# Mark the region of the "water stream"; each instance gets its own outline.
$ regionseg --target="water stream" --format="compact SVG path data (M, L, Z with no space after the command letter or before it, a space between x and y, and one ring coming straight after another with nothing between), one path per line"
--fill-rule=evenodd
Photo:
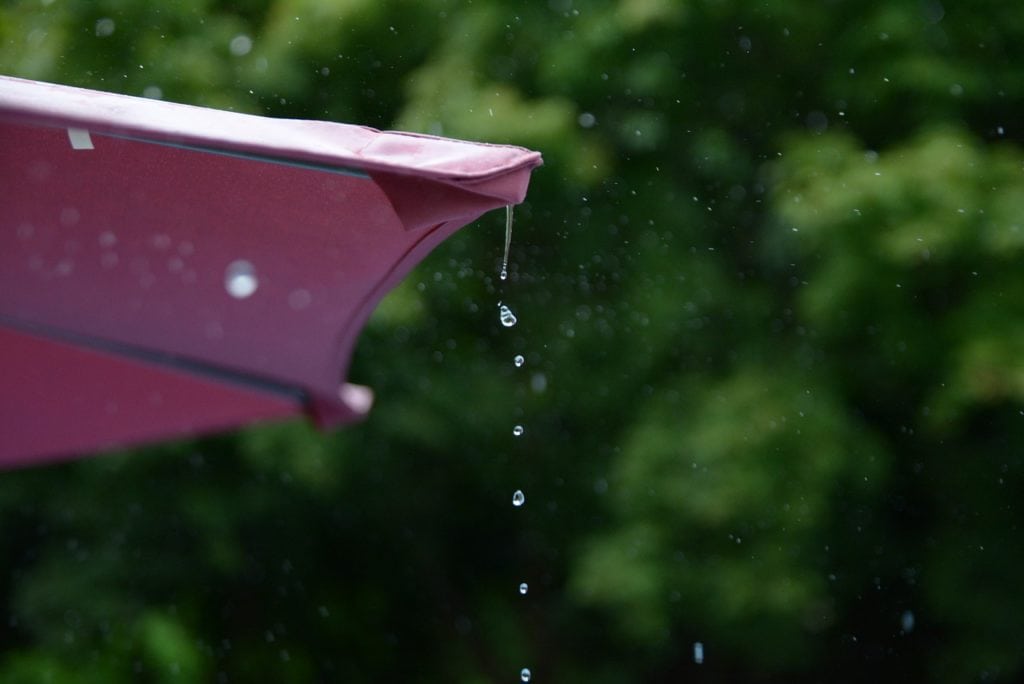
M508 277L508 263L512 232L513 212L513 205L506 205L506 219L504 249L501 267L499 275L501 281L506 281ZM499 321L503 327L510 328L516 325L517 319L511 308L499 301L498 305L499 311ZM518 489L513 494L512 501L513 507L520 508L526 503L526 497L522 490ZM529 682L532 676L531 669L523 667L520 672L520 682ZM525 357L521 354L516 354L513 360L514 366L520 369L525 363ZM522 425L516 424L512 430L513 436L518 438L524 434L525 430ZM527 582L521 582L518 586L518 591L521 596L525 596L529 590Z
M513 214L513 205L506 205L506 216L505 237L504 250L501 270L499 276L502 281L506 280L508 276L508 269L507 271L512 232Z

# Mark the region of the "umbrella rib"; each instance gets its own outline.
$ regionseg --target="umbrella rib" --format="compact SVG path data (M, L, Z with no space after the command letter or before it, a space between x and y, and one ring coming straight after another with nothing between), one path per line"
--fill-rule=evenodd
M179 149L206 153L253 161L259 161L308 170L319 171L351 176L364 179L371 179L365 171L353 168L290 158L214 147L113 133L90 131L92 134L136 142L147 143Z
M308 395L304 390L272 379L190 358L118 341L110 340L16 318L0 313L0 325L25 333L84 348L124 358L169 368L208 379L218 380L288 398L304 406L308 403Z

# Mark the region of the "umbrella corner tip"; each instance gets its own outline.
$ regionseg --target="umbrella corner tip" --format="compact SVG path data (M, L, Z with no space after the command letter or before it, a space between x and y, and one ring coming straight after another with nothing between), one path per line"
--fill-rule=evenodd
M339 389L339 397L344 404L354 413L360 416L367 414L370 410L374 402L374 395L372 389L366 386L349 383L344 383Z
M313 395L307 405L308 414L321 429L326 429L359 421L365 418L370 411L374 402L374 394L371 388L362 385L343 383L334 396L326 397Z

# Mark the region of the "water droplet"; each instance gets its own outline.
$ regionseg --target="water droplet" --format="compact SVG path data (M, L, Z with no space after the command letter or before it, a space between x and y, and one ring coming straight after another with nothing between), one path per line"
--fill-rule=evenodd
M901 628L904 633L908 633L912 632L915 626L915 617L913 612L909 610L902 612L901 619Z
M225 270L225 288L230 295L238 299L244 299L250 297L257 290L259 282L254 267L250 262L243 260L237 260L230 263Z
M517 437L522 436L524 433L524 429L522 425L516 425L513 429L513 435Z
M698 642L693 643L693 659L696 664L702 664L704 660L704 648L702 642Z
M94 23L95 34L97 37L104 38L108 37L114 33L116 28L116 25L113 19L107 18L101 18Z
M514 364L517 368L523 366L525 362L524 356L520 355L516 355L514 358Z
M507 279L508 275L507 268L503 266L503 267L499 275L500 279L500 280L504 281Z
M519 593L522 595L526 595L528 591L528 584L524 582L519 585Z
M499 305L500 322L505 327L511 327L515 326L517 322L517 318L511 310L510 308L502 304Z
M521 507L525 502L525 497L524 493L520 490L515 490L513 497L512 502L515 507Z
M530 682L532 674L529 668L523 668L520 673L520 678L522 682Z
M77 225L80 219L81 215L78 209L74 207L66 207L61 210L60 217L60 223L62 226L69 227Z
M288 300L289 307L295 310L301 310L309 307L312 301L312 295L308 290L300 288L292 291L289 295Z
M239 34L230 41L229 48L231 52L234 56L243 56L251 52L253 45L253 40L248 36L243 34Z

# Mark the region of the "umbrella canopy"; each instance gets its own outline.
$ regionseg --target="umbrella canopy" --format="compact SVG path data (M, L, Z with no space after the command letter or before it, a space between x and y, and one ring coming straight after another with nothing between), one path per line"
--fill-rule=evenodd
M0 465L26 464L144 441L192 434L306 412L321 425L339 425L365 415L373 401L370 390L344 382L357 334L380 299L442 240L484 212L523 200L531 170L542 162L538 153L517 147L479 144L326 122L273 119L10 78L0 77L0 366Z

